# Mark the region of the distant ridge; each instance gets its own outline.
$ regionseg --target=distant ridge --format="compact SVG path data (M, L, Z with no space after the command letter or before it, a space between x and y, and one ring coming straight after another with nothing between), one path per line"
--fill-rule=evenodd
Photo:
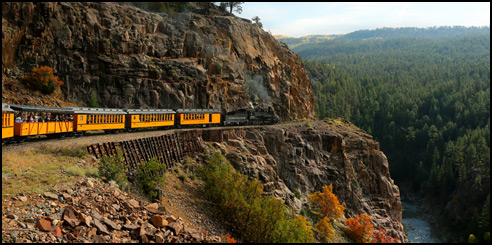
M274 37L278 40L288 45L291 49L304 44L310 44L337 39L357 41L385 39L400 38L439 38L479 34L490 34L490 26L476 27L452 26L443 26L441 27L430 27L426 28L406 27L397 28L385 27L372 30L359 30L347 34L331 35L311 35L295 38L282 35L275 35Z

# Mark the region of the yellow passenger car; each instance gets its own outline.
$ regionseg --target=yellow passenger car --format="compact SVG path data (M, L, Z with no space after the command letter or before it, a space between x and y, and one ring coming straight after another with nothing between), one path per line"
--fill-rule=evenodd
M174 126L175 114L176 114L173 110L167 109L124 109L127 113L127 121L126 119L128 129L142 128L163 127L167 127Z
M178 125L182 126L189 125L215 126L220 125L221 121L221 111L212 109L179 109L175 112L177 112L178 121Z
M73 132L73 121L69 118L74 118L70 111L60 108L45 107L25 105L11 105L10 108L18 112L21 122L14 121L14 136L19 137L39 135L58 136Z
M8 104L3 104L2 102L2 140L8 138L10 138L14 136L14 110L12 110Z
M108 131L115 130L120 130L125 129L125 115L127 114L124 110L120 109L106 108L90 108L75 107L71 108L65 108L71 110L74 114L74 127L76 132L95 130L104 130Z

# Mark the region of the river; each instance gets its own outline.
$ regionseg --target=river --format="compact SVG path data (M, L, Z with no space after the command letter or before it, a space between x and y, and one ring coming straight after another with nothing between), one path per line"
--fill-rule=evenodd
M420 217L418 211L418 206L402 201L403 214L402 215L402 222L405 226L409 242L414 243L440 243L439 239L432 235L431 228L428 222L427 222Z

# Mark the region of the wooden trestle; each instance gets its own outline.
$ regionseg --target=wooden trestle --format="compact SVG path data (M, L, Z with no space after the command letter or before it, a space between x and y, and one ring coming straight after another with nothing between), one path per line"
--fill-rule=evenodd
M138 165L139 164L150 161L154 156L159 161L166 164L167 168L173 167L187 156L192 156L201 153L203 150L200 143L201 137L197 131L185 131L181 132L146 138L135 139L131 140L116 142L110 142L99 144L93 144L86 147L89 153L98 159L104 156L116 156L117 154L116 148L122 148L125 165L128 170L136 170Z

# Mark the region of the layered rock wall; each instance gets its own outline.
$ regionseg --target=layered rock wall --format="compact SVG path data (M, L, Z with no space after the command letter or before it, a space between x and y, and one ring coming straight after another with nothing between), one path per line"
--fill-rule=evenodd
M4 75L18 77L41 65L52 66L62 82L62 91L66 100L86 106L93 95L102 107L131 108L211 108L233 110L253 106L266 108L271 106L281 119L314 118L314 98L307 75L297 55L260 28L247 20L228 15L204 15L191 12L172 15L150 13L132 6L113 3L64 3L42 2L33 3L5 2L2 6L2 66Z
M338 123L329 125L323 122L313 122L308 126L301 124L295 127L280 127L276 126L241 129L220 129L209 131L203 131L202 136L205 141L215 142L215 146L221 149L226 158L243 174L259 179L263 183L265 192L269 195L273 195L284 200L287 204L295 208L299 211L309 203L307 195L321 190L323 186L332 184L334 192L346 209L346 218L365 213L372 216L376 227L382 227L395 238L406 241L402 223L402 210L399 189L394 183L390 176L387 158L372 137L349 123ZM301 194L301 199L296 198L293 193L297 189Z

